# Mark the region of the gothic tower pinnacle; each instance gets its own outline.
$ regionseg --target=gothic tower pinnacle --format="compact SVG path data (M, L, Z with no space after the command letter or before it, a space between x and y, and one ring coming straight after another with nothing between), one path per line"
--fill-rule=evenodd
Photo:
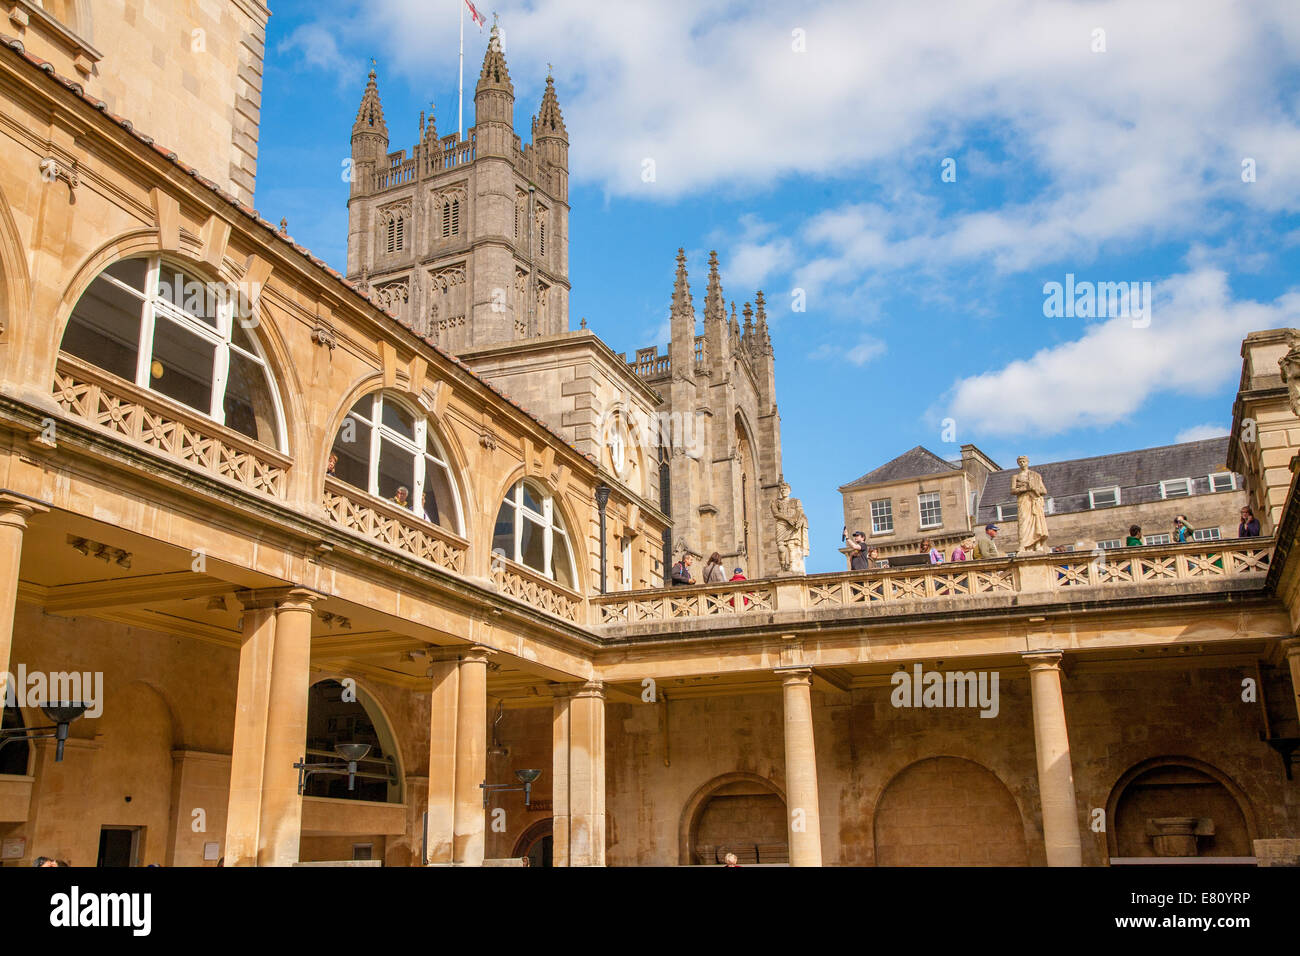
M726 314L719 274L716 250L709 253L709 273L704 313L706 328L711 322L726 323Z

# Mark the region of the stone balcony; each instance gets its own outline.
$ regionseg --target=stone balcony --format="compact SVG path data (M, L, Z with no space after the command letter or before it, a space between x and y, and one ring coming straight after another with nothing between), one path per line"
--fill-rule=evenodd
M1273 551L1271 537L1058 554L1042 554L903 569L823 574L744 581L732 584L617 593L590 597L590 628L606 640L632 640L673 636L687 638L707 633L837 622L904 619L1049 606L1157 601L1168 597L1262 592Z

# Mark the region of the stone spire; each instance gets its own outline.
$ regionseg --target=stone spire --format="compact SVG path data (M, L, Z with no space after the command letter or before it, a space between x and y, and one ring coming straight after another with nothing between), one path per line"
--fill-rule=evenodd
M737 316L736 305L733 299L731 305L731 314L729 324L729 329L731 341L731 350L733 354L738 350L740 342L740 328Z
M543 138L558 138L568 142L567 131L555 91L553 79L549 72L546 78L546 85L538 115L533 119L532 132L534 141Z
M771 340L766 316L764 294L760 289L756 294L756 309L757 319L756 330L758 338L758 345L764 350L771 350Z
M693 333L694 317L693 302L689 286L684 249L679 247L676 260L677 264L672 303L672 313L674 317L686 315L690 316L692 320L692 335Z
M476 89L476 97L486 90L494 90L506 93L513 99L514 91L501 45L497 25L493 24L480 75Z
M709 253L709 273L704 312L706 327L712 322L726 323L726 312L719 275L716 250Z
M381 135L386 143L388 139L388 132L384 118L376 81L376 71L373 66L368 75L368 81L363 94L352 132L354 136L368 133Z
M429 107L427 117L427 122L424 126L422 133L422 144L428 152L437 151L438 137L436 126L435 111L435 103L431 101Z
M744 322L743 329L744 339L746 343L752 345L754 329L753 318L753 313L751 303L746 302L743 308Z

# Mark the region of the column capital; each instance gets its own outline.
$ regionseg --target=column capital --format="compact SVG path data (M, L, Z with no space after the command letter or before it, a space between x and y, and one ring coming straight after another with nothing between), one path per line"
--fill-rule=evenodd
M483 645L476 644L469 646L461 651L459 656L462 663L487 664L490 658L497 653L496 649Z
M1279 644L1284 659L1300 658L1300 635L1280 639Z
M775 668L774 673L781 678L784 686L801 685L811 685L812 667L799 665L797 666L786 666Z
M26 528L27 519L37 513L44 513L50 510L49 506L34 499L10 492L0 492L0 525L12 527L22 530Z
M315 603L321 600L326 596L309 589L296 586L251 589L240 589L235 591L235 599L240 602L245 609L306 610L310 611Z
M1041 649L1021 652L1021 656L1025 661L1030 671L1052 670L1059 671L1064 655L1064 651L1060 649Z
M581 698L597 698L602 700L606 698L604 683L596 680L585 681L556 683L550 684L550 689L554 698L558 699Z

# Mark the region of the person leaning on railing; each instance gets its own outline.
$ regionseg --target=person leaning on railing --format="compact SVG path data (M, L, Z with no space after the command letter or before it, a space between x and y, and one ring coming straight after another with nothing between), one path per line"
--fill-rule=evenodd
M673 565L671 572L671 582L672 586L689 586L695 583L690 572L690 566L694 558L689 553L683 555L682 559Z
M710 556L705 566L703 578L703 583L708 584L717 584L726 583L727 578L723 567L720 553L715 551Z
M1258 520L1254 515L1251 506L1244 506L1241 510L1238 537L1242 538L1249 537L1256 537L1260 536L1260 524Z
M1140 526L1136 525L1131 525L1125 544L1126 547L1136 547L1143 546L1144 543Z

